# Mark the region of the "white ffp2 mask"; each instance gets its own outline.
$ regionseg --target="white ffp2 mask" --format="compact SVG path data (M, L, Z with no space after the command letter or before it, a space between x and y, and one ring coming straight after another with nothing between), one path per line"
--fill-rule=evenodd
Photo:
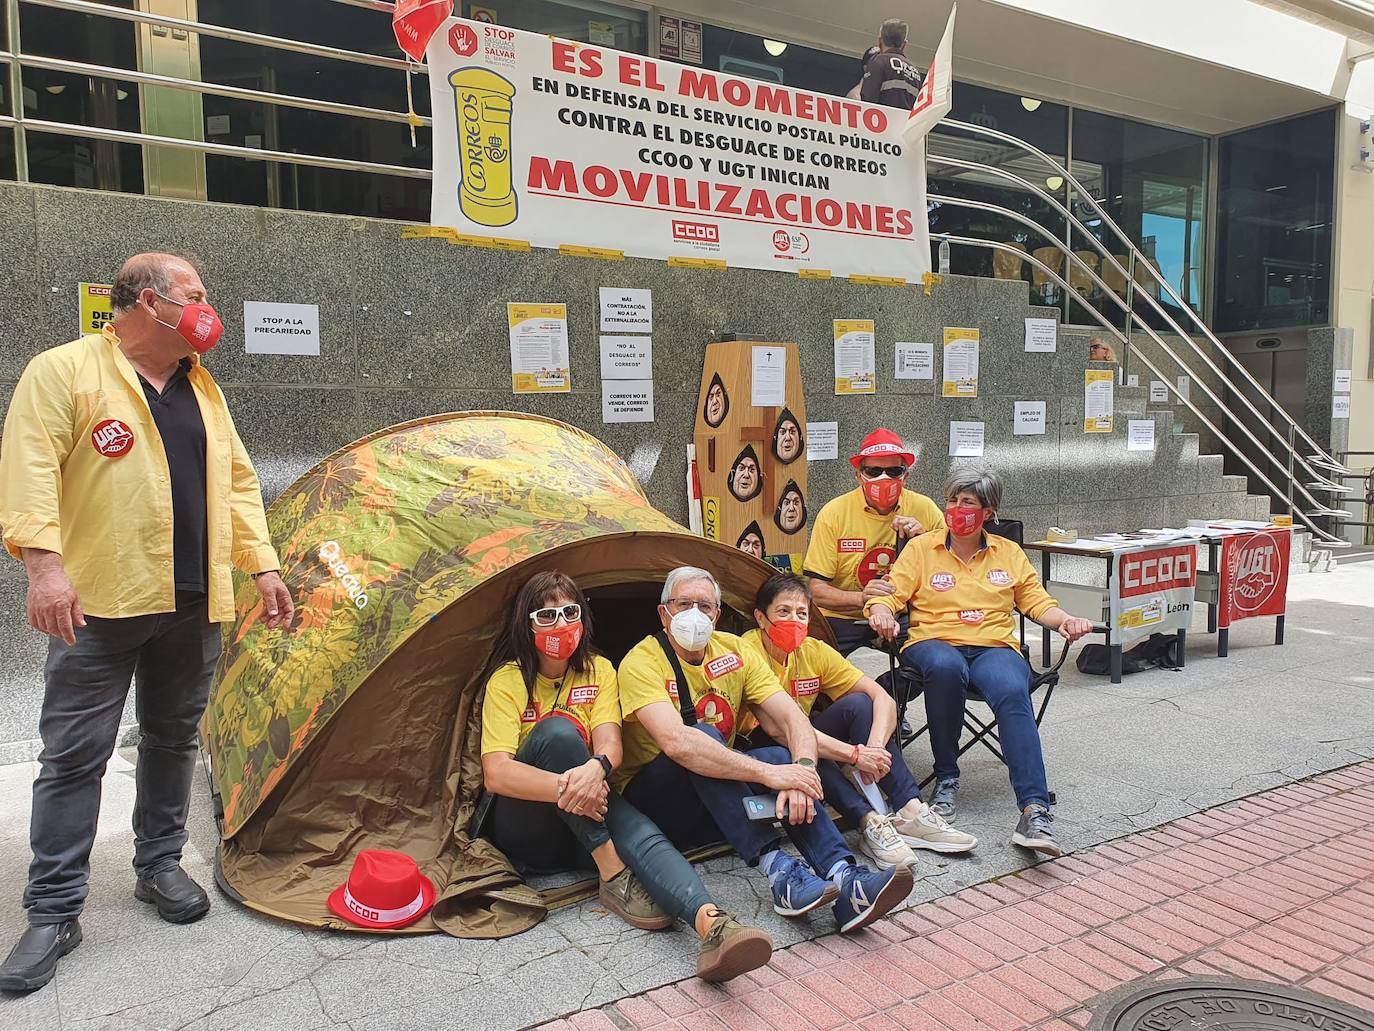
M673 616L670 623L670 631L675 641L686 651L695 652L704 650L714 630L713 621L694 606Z

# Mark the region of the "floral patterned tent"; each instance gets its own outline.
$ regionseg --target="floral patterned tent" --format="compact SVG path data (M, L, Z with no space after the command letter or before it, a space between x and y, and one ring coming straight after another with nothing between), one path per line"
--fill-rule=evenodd
M288 920L344 928L324 904L362 848L393 848L411 853L441 891L434 912L409 930L492 938L518 932L543 917L545 907L489 842L466 834L482 786L479 754L481 677L495 635L520 583L535 571L558 568L575 577L593 601L615 606L615 621L599 613L603 637L636 638L653 627L657 585L678 564L711 568L725 586L726 603L743 612L771 567L726 545L695 537L652 507L622 460L597 440L566 424L522 414L476 412L439 416L382 430L328 457L287 489L268 511L269 522L299 614L290 631L268 631L258 621L260 602L250 580L239 583L240 622L226 643L204 726L224 813L219 882L245 904Z

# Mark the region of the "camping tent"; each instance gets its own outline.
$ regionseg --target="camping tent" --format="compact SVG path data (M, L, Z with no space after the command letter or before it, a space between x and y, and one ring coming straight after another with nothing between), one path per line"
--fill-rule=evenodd
M409 931L443 930L464 937L498 937L527 928L547 911L540 896L522 884L497 850L466 832L482 786L479 750L482 673L495 636L521 582L537 571L560 568L581 584L597 617L598 646L615 660L657 625L654 608L665 573L683 563L710 568L723 584L726 605L742 613L772 567L727 545L694 536L652 507L622 460L588 434L559 422L516 413L458 413L395 426L353 443L311 469L276 499L267 517L299 615L289 633L258 624L261 603L250 579L241 580L237 600L242 619L226 643L204 726L223 811L218 877L225 889L253 908L300 923L345 928L324 904L361 848L399 849L412 854L440 889L435 911Z

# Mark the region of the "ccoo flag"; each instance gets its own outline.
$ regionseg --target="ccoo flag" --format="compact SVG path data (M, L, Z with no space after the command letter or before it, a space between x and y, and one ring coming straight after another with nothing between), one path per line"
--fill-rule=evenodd
M910 144L923 139L938 122L950 111L952 104L952 42L958 3L952 6L944 33L938 46L921 90L910 113L909 118L903 130L904 139Z
M393 16L393 27L398 43L403 51L415 62L420 63L424 61L427 46L431 39L453 12L452 0L396 0Z

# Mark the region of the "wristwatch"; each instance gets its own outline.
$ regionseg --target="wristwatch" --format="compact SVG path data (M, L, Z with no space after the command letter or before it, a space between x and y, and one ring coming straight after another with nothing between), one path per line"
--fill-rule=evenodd
M613 765L605 754L597 754L592 757L599 762L603 769L606 779L609 779L613 771Z
M808 756L794 760L796 764L805 768L812 769L816 768L816 761Z

